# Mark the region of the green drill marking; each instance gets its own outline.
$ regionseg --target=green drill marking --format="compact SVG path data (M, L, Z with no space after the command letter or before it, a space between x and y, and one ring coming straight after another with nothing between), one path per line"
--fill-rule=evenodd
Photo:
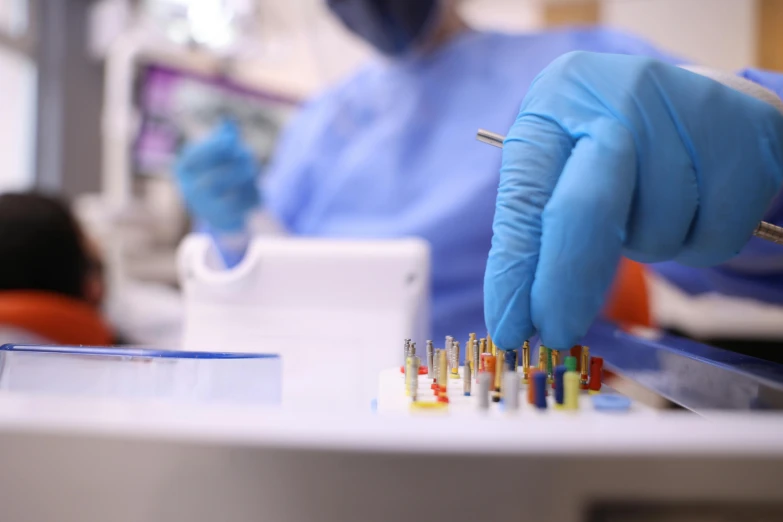
M542 346L542 347L545 351L545 355L546 367L547 374L550 378L553 374L552 361L552 351L550 348L546 348Z

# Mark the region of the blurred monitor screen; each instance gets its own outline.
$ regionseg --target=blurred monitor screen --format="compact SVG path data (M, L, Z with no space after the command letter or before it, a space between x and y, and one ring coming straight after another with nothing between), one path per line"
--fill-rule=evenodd
M202 138L224 119L231 118L239 124L245 142L255 154L261 165L265 164L274 152L274 147L282 128L297 106L297 101L273 93L250 89L239 85L225 78L207 76L157 65L147 65L142 72L139 93L140 128L136 138L134 159L136 172L147 175L157 175L169 172L175 156L185 142Z

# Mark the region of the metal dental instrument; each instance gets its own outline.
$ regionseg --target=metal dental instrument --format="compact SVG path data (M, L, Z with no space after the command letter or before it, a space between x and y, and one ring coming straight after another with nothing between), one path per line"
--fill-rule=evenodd
M783 228L770 223L762 221L756 228L753 233L754 236L783 246ZM477 140L499 148L503 148L503 142L506 137L480 128L477 133Z
M485 130L486 129L479 129L477 133L477 140L499 148L503 148L503 143L505 136Z

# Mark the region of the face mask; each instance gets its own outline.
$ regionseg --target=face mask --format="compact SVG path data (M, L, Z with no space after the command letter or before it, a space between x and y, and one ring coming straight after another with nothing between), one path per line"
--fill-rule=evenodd
M368 42L384 54L397 56L405 53L422 40L431 28L437 15L438 0L327 0L328 6L350 30Z

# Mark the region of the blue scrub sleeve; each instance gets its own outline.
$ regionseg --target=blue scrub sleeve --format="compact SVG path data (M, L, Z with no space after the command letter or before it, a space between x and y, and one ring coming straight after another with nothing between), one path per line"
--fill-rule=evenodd
M267 209L289 232L297 232L297 223L300 210L308 205L317 179L315 173L322 155L319 138L328 130L337 101L333 89L304 104L283 131L272 160L261 180L261 191L264 196Z

